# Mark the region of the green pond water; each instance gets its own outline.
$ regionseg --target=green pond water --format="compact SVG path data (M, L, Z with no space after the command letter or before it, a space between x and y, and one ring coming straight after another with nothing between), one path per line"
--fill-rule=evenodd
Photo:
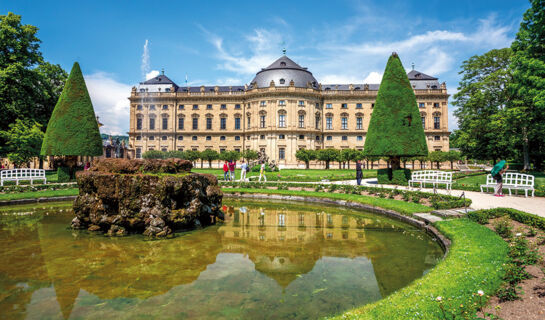
M68 229L72 216L71 203L40 204L37 208L28 206L0 208L0 319L313 319L335 314L378 300L407 285L424 274L442 258L443 252L437 243L423 232L405 224L380 216L344 208L302 204L224 200L226 219L224 223L196 231L177 233L174 239L151 240L139 235L115 238Z

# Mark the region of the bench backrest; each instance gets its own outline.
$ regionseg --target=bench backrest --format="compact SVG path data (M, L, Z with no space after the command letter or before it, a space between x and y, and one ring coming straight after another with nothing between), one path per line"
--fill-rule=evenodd
M534 186L534 181L535 177L533 175L518 173L513 173L509 172L503 174L503 184L517 187L521 186L521 187L525 186L532 187ZM488 173L487 178L487 184L495 184L496 182L492 175Z
M21 179L19 180L34 178L45 178L45 170L43 169L7 169L9 170L4 170L0 171L0 178L3 179Z
M435 170L422 170L420 171L413 171L411 174L411 179L414 180L432 181L443 182L452 182L452 172L439 171Z

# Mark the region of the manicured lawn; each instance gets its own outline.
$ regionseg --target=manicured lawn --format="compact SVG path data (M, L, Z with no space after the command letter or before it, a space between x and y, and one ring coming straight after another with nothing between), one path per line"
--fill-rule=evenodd
M411 215L414 213L433 211L433 208L415 203L383 198L377 198L369 196L350 194L307 191L281 190L259 189L237 188L225 188L221 190L225 193L235 193L239 192L244 193L271 194L276 194L296 196L318 197L323 198L327 198L351 201L383 208L393 210L406 215Z
M30 192L14 193L0 194L0 201L16 200L23 199L32 199L44 197L52 197L69 196L78 195L79 189L77 188L72 188L68 189L52 190L34 191Z
M408 286L377 302L346 312L334 319L444 319L437 297L441 296L443 305L448 311L456 310L459 316L461 310L473 310L470 314L474 314L473 303L484 304L485 298L480 301L476 294L478 290L483 290L485 295L492 295L502 282L503 270L501 265L508 261L508 244L491 230L466 219L454 219L436 223L436 227L453 242L447 257L422 278L416 280Z
M297 181L304 182L319 181L326 179L331 181L342 180L352 180L356 179L355 165L352 165L353 169L332 169L328 170L322 169L285 169L278 172L267 172L266 175L268 181ZM207 169L193 168L192 172L213 174L217 176L221 179L223 179L223 169ZM376 177L376 170L363 170L363 174L364 178ZM255 176L259 176L259 172L248 172L246 177ZM237 168L235 172L236 180L240 179L240 169Z

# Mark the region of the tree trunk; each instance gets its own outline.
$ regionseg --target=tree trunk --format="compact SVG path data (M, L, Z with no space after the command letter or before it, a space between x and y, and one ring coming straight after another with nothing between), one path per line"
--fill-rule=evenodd
M350 170L350 161L347 161L347 169Z
M390 157L389 159L389 163L392 171L400 169L401 164L401 160L400 157Z
M211 164L212 162L212 160L208 160L209 164L209 168L212 168Z
M523 171L527 171L530 170L529 148L528 136L526 127L523 127L522 132L523 130L523 137L522 141L523 147L523 158L524 164Z
M309 168L309 161L307 161L305 163L307 171Z
M203 167L203 159L201 159L201 170Z
M331 161L327 160L326 163L326 170L330 169L329 168L329 162Z
M39 169L43 169L44 161L45 160L41 157L39 157Z
M342 164L339 160L339 169L341 169L341 166Z
M453 161L450 161L451 166L451 170L453 170Z
M415 162L415 160L412 160L412 165L411 169L414 170Z

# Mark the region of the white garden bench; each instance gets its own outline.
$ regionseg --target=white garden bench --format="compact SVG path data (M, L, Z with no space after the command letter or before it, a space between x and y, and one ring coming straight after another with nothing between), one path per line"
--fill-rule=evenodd
M511 196L511 190L524 190L526 198L528 195L528 191L532 191L532 197L534 197L534 175L508 172L503 174L503 188L507 188ZM487 176L486 184L480 185L481 192L483 192L483 189L494 188L497 184L495 180L490 173Z
M430 183L435 187L440 184L445 184L447 190L451 189L452 183L452 172L439 171L433 170L423 170L419 171L413 171L411 174L411 178L408 182L410 187L416 183L420 183L420 188L426 183Z
M0 170L0 186L4 186L4 181L16 181L16 184L19 185L19 181L30 181L31 186L34 180L42 180L45 185L47 182L44 169L10 169L6 170Z

